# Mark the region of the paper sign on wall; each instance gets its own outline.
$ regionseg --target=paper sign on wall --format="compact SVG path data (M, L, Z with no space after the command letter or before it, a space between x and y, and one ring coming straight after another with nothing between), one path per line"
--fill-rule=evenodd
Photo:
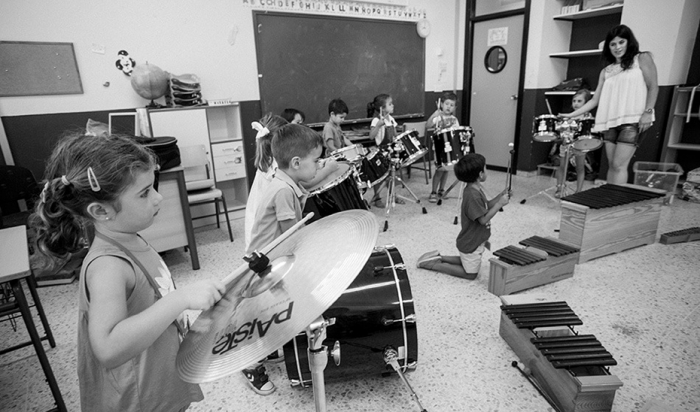
M487 47L490 47L500 45L506 45L508 38L508 27L500 27L498 28L493 28L488 30Z

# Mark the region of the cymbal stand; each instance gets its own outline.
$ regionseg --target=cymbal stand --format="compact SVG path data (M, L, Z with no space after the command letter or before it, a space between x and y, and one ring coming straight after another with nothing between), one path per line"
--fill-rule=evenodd
M554 189L555 193L559 192L559 198L562 198L574 193L567 184L567 179L568 169L572 147L569 143L565 151L563 176L561 183L550 187L520 201L520 204L525 204L527 200L536 196L540 195L544 195L551 200L555 202L560 201L548 192Z
M391 167L387 187L387 201L385 214L386 218L383 231L388 231L388 220L390 212L395 206L397 197L405 201L412 202L419 204L420 200L397 173L397 172L401 167L401 161L397 158L391 158ZM397 193L397 189L396 187L397 181L399 183L408 191L412 198L408 198ZM427 211L424 206L422 209L422 213L426 215Z
M326 320L320 315L313 323L306 328L308 343L307 354L311 373L316 412L327 412L326 403L325 388L324 371L328 361L328 356L327 347L322 343L326 338L326 327L335 324L335 319Z
M397 373L411 394L415 401L418 405L421 412L427 412L420 402L417 395L404 375L401 367L398 362L398 353L396 349L390 346L389 346L384 349L384 359L385 363L391 366Z

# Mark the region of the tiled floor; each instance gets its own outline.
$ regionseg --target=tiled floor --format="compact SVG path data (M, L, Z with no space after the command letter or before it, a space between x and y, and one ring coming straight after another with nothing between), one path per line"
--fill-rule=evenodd
M700 278L698 269L700 242L663 245L658 242L576 265L574 277L519 293L566 301L584 323L578 330L596 335L619 363L610 369L624 384L616 393L613 411L700 411ZM434 248L445 254L456 254L454 240L460 227L453 224L457 211L456 192L440 206L426 202L429 188L416 170L408 185L422 198L422 204L397 205L389 217L389 230L378 234L377 245L395 244L406 265L417 314L418 368L406 376L427 411L552 411L541 395L510 364L517 359L507 343L499 336L500 299L487 291L490 252L486 252L480 275L474 282L416 268L417 257ZM493 251L534 235L557 237L560 217L559 203L537 193L553 184L553 178L516 176L513 181L514 199L493 219ZM190 409L194 411L315 411L312 390L290 387L284 363L267 366L278 390L267 398L254 394L238 373L201 386L206 399ZM80 410L76 370L77 283L39 289L59 346L46 351L70 411ZM343 382L326 384L327 407L329 411L419 411L417 406L397 376L374 376L355 376ZM221 279L241 264L243 220L232 221L236 241L230 244L225 228L198 230L197 237L202 269L192 272L188 255L180 250L167 253L165 258L179 285L203 278ZM31 347L0 357L0 409L4 411L42 411L52 408L51 396ZM677 200L662 209L658 234L700 225L700 205ZM22 327L14 333L7 322L0 323L0 346L5 347L26 336ZM491 171L485 188L493 195L504 188L505 174ZM384 223L383 211L373 208L381 228ZM421 214L421 205L429 212Z

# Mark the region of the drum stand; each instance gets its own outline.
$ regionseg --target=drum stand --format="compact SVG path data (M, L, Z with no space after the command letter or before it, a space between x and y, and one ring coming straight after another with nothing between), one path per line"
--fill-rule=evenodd
M328 361L328 356L327 347L322 343L326 338L326 327L335 324L334 319L327 321L321 316L310 325L306 329L308 344L307 354L311 373L316 412L327 412L326 403L325 388L324 371Z
M564 162L564 166L563 175L561 183L550 187L520 201L520 204L524 204L529 199L542 194L554 202L558 202L560 198L562 198L574 193L574 192L567 184L567 180L568 168L570 160L570 156L572 148L572 144L568 144L565 153ZM559 199L549 193L552 189L559 194Z
M405 183L401 177L396 173L401 167L401 163L399 159L391 158L392 163L388 179L387 192L387 197L386 210L385 214L386 218L383 231L388 231L388 219L390 212L395 206L397 197L406 201L420 203L420 199L415 194ZM396 186L397 181L407 190L412 197L412 199L403 196L397 193ZM423 206L422 211L423 214L427 214L427 209Z
M421 412L428 412L422 405L417 395L410 385L403 372L398 362L398 351L392 347L388 346L384 351L384 362L393 368L399 376L405 385L419 407Z

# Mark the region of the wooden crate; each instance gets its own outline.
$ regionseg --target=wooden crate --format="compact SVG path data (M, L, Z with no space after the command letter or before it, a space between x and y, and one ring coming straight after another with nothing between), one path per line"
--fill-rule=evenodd
M490 263L488 291L497 296L506 295L561 280L573 277L575 266L579 259L579 252L557 257L550 256L544 251L531 247L525 247L524 249L547 258L548 260L522 266L512 265L497 258L490 258ZM573 247L577 247L560 240L555 240Z
M578 263L582 263L596 258L626 250L631 248L654 243L656 238L661 210L664 201L663 197L600 209L592 209L586 206L562 200L559 239L571 243L581 249ZM657 193L666 193L661 190L630 185L622 185Z

